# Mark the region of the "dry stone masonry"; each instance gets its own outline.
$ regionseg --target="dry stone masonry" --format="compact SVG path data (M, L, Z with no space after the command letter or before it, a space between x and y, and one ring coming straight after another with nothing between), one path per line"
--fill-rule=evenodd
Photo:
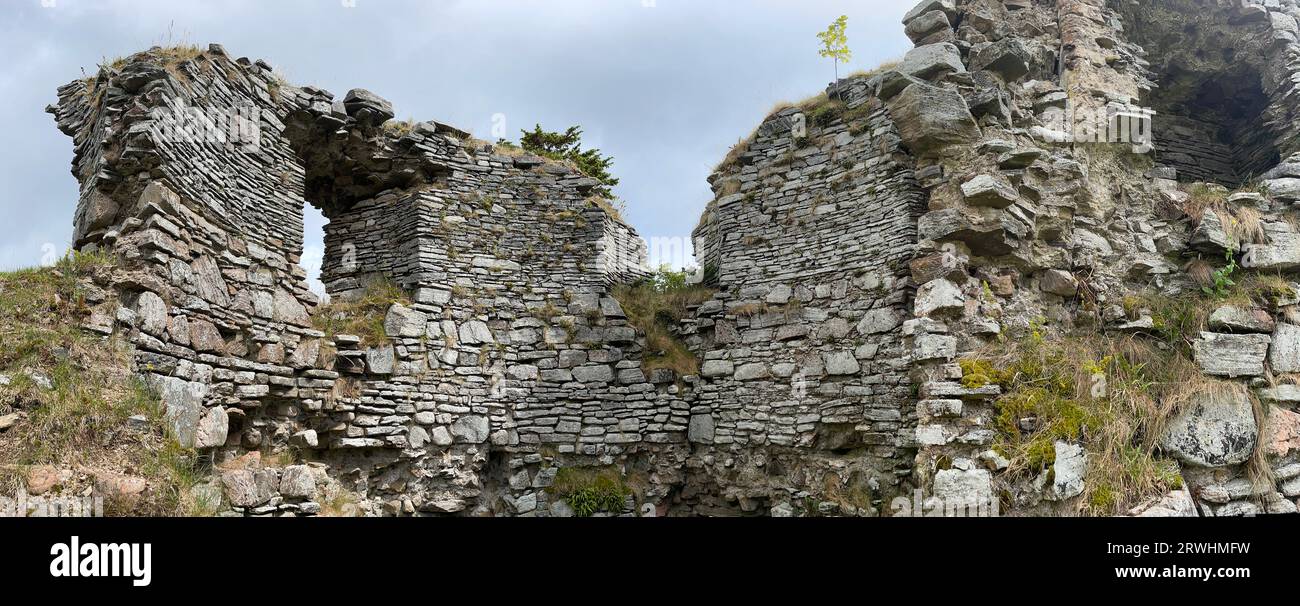
M693 235L705 285L717 290L675 330L701 363L698 377L643 369L646 343L612 292L645 277L645 243L592 193L598 183L565 164L481 142L445 123L396 123L390 103L365 89L342 95L283 82L265 62L231 58L219 45L197 53L154 48L62 88L51 111L76 148L73 171L82 188L74 225L77 248L114 251L122 260L86 328L130 341L137 370L158 389L179 440L213 456L213 491L229 515L313 515L339 507L370 515L575 515L566 494L576 475L614 474L628 488L604 515L894 515L917 500L926 507L970 503L1015 515L1077 513L1097 487L1087 435L1046 444L1043 473L1026 476L996 447L1007 396L996 382L969 380L971 356L1022 338L1056 340L1086 327L1107 335L1155 338L1169 327L1134 295L1148 291L1172 298L1200 295L1209 260L1282 283L1266 305L1224 296L1191 340L1193 362L1218 385L1177 408L1150 441L1185 486L1132 510L1133 515L1240 515L1295 512L1300 482L1300 298L1294 272L1300 268L1300 140L1295 129L1300 68L1300 4L1292 0L923 0L903 24L916 47L896 64L839 81L816 101L775 111L710 177L715 194ZM404 295L382 303L370 335L336 334L299 268L307 203L328 217L323 281L334 302L363 301L388 282ZM1152 153L1106 139L1133 107L1154 110ZM1207 194L1223 198L1192 217L1175 212Z

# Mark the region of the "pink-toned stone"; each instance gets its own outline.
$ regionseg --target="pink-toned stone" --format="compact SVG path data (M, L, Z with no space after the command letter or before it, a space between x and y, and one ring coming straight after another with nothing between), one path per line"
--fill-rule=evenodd
M1270 412L1264 434L1265 438L1264 445L1266 454L1276 457L1282 457L1297 449L1300 449L1300 414L1285 409L1275 408Z

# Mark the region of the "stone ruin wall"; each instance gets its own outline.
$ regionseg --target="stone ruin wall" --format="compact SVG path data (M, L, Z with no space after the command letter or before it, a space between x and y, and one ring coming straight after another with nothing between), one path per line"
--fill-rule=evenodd
M820 387L816 404L770 413L732 401L733 376L687 377L641 371L641 341L609 289L644 277L645 244L630 227L590 200L594 182L562 164L474 141L467 133L435 121L394 127L388 102L359 89L338 100L326 91L283 83L264 62L233 58L216 45L190 60L177 60L158 49L139 54L89 80L65 85L51 111L77 148L73 171L83 186L74 239L79 250L110 250L123 259L89 323L100 334L122 336L134 346L137 369L158 388L182 443L210 454L229 513L249 515L312 514L340 492L352 495L365 513L566 515L566 507L546 490L562 466L612 466L639 480L634 512L648 505L661 515L793 512L809 494L822 495L825 473L842 472L842 482L877 483L858 461L842 455L818 463L801 460L824 426L852 435L855 423L872 423L877 457L888 458L902 420L895 409L865 415L850 401L876 391L901 399L898 376L884 385L841 379ZM330 335L314 328L313 315L322 313L300 267L303 205L317 205L328 219L323 280L333 297L359 297L376 277L395 281L412 297L384 317L388 343L366 343L352 335ZM736 364L747 358L714 343L717 325L724 345L737 328L718 300L688 338ZM881 275L881 282L852 284L853 291L871 291L849 309L882 305L892 277ZM818 447L830 451L864 447L850 435ZM775 326L773 314L741 320L740 329ZM815 296L826 301L850 285L829 282ZM820 322L839 312L838 307L806 313ZM851 347L830 362L854 360ZM804 353L821 365L821 354L810 348Z
M879 513L880 504L905 491L899 481L910 474L915 417L905 349L899 327L910 308L907 263L912 257L923 194L913 174L913 161L900 148L900 139L884 107L876 99L845 95L851 115L811 119L792 107L777 112L760 126L751 140L709 179L719 196L711 203L694 235L706 279L719 288L719 295L698 310L689 344L702 353L704 380L697 395L696 410L709 413L714 444L769 444L791 448L796 459L824 458L835 475L822 483L841 493L858 496L856 502L819 505L824 513Z
M1071 513L1087 482L1087 456L1078 445L1058 443L1052 472L1028 481L1003 473L1006 462L991 449L997 386L965 387L956 361L1005 336L1023 335L1035 326L1054 335L1092 325L1113 336L1149 330L1149 316L1131 322L1122 306L1126 296L1152 290L1175 297L1200 290L1180 268L1197 254L1216 260L1243 243L1226 242L1213 211L1197 226L1164 210L1187 199L1177 184L1214 175L1233 188L1255 175L1269 148L1277 150L1273 162L1294 152L1294 96L1296 3L1062 0L1058 2L933 0L919 3L906 17L906 32L917 45L895 69L848 86L865 86L884 100L917 163L917 176L930 193L911 274L916 287L913 318L903 324L914 348L913 376L919 384L916 483L940 499L999 499L1015 513ZM1208 375L1245 381L1271 409L1267 418L1257 418L1245 397L1229 403L1199 400L1173 420L1162 444L1165 454L1178 459L1190 490L1149 505L1144 514L1236 515L1263 512L1293 512L1298 491L1295 444L1284 437L1298 428L1289 387L1272 388L1265 375L1279 377L1292 368L1294 301L1279 301L1273 309L1244 311L1271 319L1252 329L1213 319L1196 344L1197 360ZM1180 119L1216 120L1230 150L1230 175L1205 158L1184 163L1159 142L1154 157L1130 153L1126 146L1063 142L1057 119L1064 112L1119 106L1152 106L1157 101L1156 141ZM1243 246L1251 271L1283 272L1292 281L1299 256L1287 163L1262 176L1268 195L1246 191L1229 196L1229 205L1250 205L1261 212L1267 240ZM1201 109L1216 107L1190 91L1221 76L1233 45L1261 74L1260 120L1232 123ZM1245 464L1259 449L1266 453L1275 485L1263 487L1246 480ZM1216 360L1244 353L1250 361L1237 369L1216 368ZM1198 48L1220 53L1218 62L1198 56ZM1200 441L1210 434L1226 452ZM1193 164L1206 172L1182 170Z
M609 291L643 275L644 245L630 228L588 200L593 183L561 165L494 148L435 121L392 130L388 103L362 90L344 97L280 82L265 63L230 59L219 46L178 65L146 52L88 82L65 86L53 111L77 148L74 173L83 185L74 236L80 249L111 248L125 259L89 327L131 340L139 369L157 384L184 439L213 456L235 514L312 513L328 489L355 494L369 514L566 515L566 507L546 489L560 467L611 465L644 479L628 514L647 503L660 515L889 515L890 498L916 490L944 499L998 499L1018 514L1070 513L1082 488L1087 457L1077 445L1058 444L1054 472L1029 483L1002 473L1006 462L991 449L997 386L965 388L957 361L999 338L1040 328L1054 334L1095 323L1114 335L1143 330L1119 305L1126 295L1149 288L1171 296L1199 289L1180 269L1189 256L1222 255L1228 246L1213 212L1196 227L1161 210L1183 198L1177 182L1212 178L1232 187L1262 174L1268 194L1242 192L1229 201L1259 209L1268 238L1245 251L1256 271L1300 270L1300 242L1290 220L1300 195L1293 92L1300 6L1292 2L1154 0L1142 3L1095 0L923 0L903 23L916 47L896 67L840 81L827 92L845 101L843 113L801 117L798 107L776 112L710 180L717 194L693 236L706 279L719 292L681 325L681 336L703 361L699 378L641 372L641 340ZM1286 433L1300 427L1300 390L1267 378L1300 370L1296 301L1280 301L1258 325L1215 322L1196 346L1206 373L1242 381L1272 408L1268 418L1256 418L1249 402L1202 402L1172 423L1191 435L1220 419L1223 451L1167 444L1191 486L1145 512L1217 515L1294 511L1300 460ZM355 296L375 274L398 281L413 297L384 318L391 343L370 344L312 329L316 304L297 265L302 247L301 208L310 202L330 219L323 278L331 295ZM1054 126L1062 112L1117 103L1158 106L1155 160L1104 145L1063 143ZM258 146L199 144L155 135L149 111L177 103L214 110L259 108ZM1234 39L1259 80L1259 127L1246 132L1195 88L1218 76ZM1266 448L1276 485L1264 491L1246 478L1245 459ZM1198 43L1219 56L1172 66L1157 59ZM1189 145L1216 129L1222 145ZM307 465L273 463L288 449ZM1143 21L1146 7L1163 11L1163 21Z

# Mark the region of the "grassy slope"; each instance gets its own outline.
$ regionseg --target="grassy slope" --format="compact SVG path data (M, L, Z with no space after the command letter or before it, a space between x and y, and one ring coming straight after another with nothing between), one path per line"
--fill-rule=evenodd
M162 405L149 388L130 371L129 348L116 338L104 338L80 329L81 320L90 311L85 300L92 276L112 271L114 260L102 255L72 254L53 267L0 274L0 374L8 378L8 385L0 385L0 416L18 414L17 424L0 434L0 493L14 495L34 468L47 465L66 472L54 491L60 494L80 496L93 485L125 476L145 479L148 487L141 495L105 496L106 515L184 515L204 513L210 504L194 502L188 495L198 476L195 453L183 449L166 434Z

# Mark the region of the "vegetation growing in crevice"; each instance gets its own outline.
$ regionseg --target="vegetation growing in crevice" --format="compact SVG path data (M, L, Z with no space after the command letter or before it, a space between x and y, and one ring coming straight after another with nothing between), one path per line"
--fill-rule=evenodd
M1164 347L1138 334L1115 338L1098 334L1074 335L1048 341L1038 330L1023 340L984 351L961 361L964 385L974 388L997 383L1004 393L995 403L996 451L1010 461L1009 473L1031 478L1052 471L1057 440L1082 444L1088 453L1087 483L1079 508L1095 516L1120 513L1147 499L1181 487L1177 464L1158 455L1158 443L1167 423L1195 394L1231 387L1203 376L1198 366L1180 349Z
M576 517L590 517L601 512L619 514L623 512L627 498L633 491L628 487L622 474L615 467L565 467L557 471L551 490L573 509Z
M689 314L689 309L711 299L715 290L703 286L687 284L687 272L675 272L664 266L648 280L636 285L617 287L612 294L620 303L630 323L645 334L646 350L643 357L642 367L645 372L662 368L670 369L682 376L699 374L699 360L676 335L675 329Z
M67 496L81 496L84 483L100 478L132 476L144 479L147 487L140 494L105 496L105 514L140 516L208 514L207 505L197 502L190 492L201 476L200 458L170 435L160 398L131 371L130 349L117 339L93 334L79 328L89 310L86 301L92 277L111 271L117 260L106 254L73 253L51 267L0 274L0 411L0 417L9 416L17 421L0 435L0 468L4 493L13 495L36 465L72 472L70 480L60 479L57 489Z
M383 325L389 308L394 304L411 305L407 293L391 279L376 277L367 282L363 292L357 297L345 300L335 300L319 308L313 317L313 326L330 338L340 335L352 335L360 337L362 347L373 347L385 344L389 340Z

